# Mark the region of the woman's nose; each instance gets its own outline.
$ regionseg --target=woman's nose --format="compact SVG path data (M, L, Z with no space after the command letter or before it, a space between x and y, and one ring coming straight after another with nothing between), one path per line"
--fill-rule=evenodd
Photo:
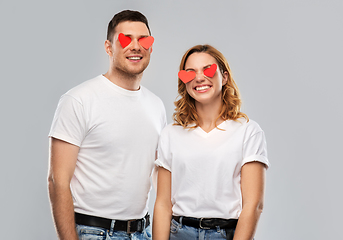
M197 73L196 71L196 75L195 79L197 82L201 82L205 80L204 75L202 71L198 71Z

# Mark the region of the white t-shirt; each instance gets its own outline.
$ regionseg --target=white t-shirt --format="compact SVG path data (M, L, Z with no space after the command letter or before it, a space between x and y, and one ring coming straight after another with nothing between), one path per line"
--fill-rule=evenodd
M207 133L199 127L195 129L185 129L181 126L169 124L162 132L159 142L159 157L154 164L170 171L172 175L172 185L171 198L173 215L178 216L186 216L199 218L203 217L212 218L237 219L242 209L242 198L240 186L240 176L241 168L246 162L257 161L264 163L268 168L269 164L267 157L266 144L264 133L256 122L251 120L247 123L245 119L239 119L240 123L230 120L225 121L218 126L221 130L216 128Z
M124 220L141 218L148 212L148 199L150 188L150 176L153 168L160 132L166 124L165 109L161 100L143 86L137 91L126 90L114 84L102 75L76 86L61 97L54 118L49 136L65 141L80 147L74 175L71 181L71 189L73 197L75 211L80 213L107 218Z

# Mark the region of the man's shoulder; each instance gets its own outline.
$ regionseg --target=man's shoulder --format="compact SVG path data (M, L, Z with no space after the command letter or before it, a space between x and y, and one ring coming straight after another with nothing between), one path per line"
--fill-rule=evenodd
M87 95L91 93L89 92L95 91L93 90L99 86L99 82L101 82L101 75L97 76L97 77L87 80L72 88L64 94L67 95L75 97L82 97L83 95Z
M140 88L141 86L141 90L146 96L151 97L157 98L160 99L158 96L147 88L141 85Z
M145 87L143 86L141 86L141 90L144 96L145 97L152 100L153 101L160 104L163 104L162 100L154 93Z

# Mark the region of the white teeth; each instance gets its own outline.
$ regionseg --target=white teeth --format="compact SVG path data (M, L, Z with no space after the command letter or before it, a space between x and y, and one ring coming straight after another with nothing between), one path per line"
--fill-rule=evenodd
M199 91L203 90L208 89L211 87L209 86L203 86L199 87L196 87L196 90Z
M133 60L140 60L142 58L140 57L128 57L128 59Z

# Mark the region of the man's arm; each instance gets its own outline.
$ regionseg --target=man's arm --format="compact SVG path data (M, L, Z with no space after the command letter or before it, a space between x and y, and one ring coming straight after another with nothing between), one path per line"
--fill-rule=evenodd
M170 232L170 224L172 216L171 190L171 172L159 166L158 170L157 193L156 200L154 208L153 225L152 229L153 233L152 235L154 240L168 240Z
M264 164L260 162L250 162L242 166L241 172L241 179L242 201L243 205L242 207L242 211L239 218L234 236L234 240L252 240L254 236L259 218L262 212L263 208L264 197L265 181L265 174L266 168Z
M48 176L48 187L51 206L56 229L59 239L64 240L66 239L71 240L78 240L78 234L77 236L74 215L74 210L72 197L70 187L70 182L75 170L76 163L79 150L79 147L55 138L50 138L50 164Z

